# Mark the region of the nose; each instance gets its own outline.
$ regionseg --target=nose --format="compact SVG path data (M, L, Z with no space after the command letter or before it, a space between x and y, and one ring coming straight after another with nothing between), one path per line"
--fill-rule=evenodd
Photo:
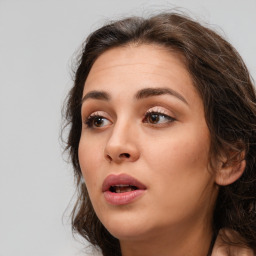
M128 125L122 124L118 124L116 123L115 127L114 127L105 147L105 157L108 161L117 163L119 164L123 162L133 162L139 159L140 153L138 146L136 135L136 130L131 127Z

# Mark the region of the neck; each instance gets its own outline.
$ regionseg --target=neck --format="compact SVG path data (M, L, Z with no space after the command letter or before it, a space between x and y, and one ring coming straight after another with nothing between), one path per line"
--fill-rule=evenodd
M169 230L165 230L165 233L154 232L154 235L146 238L146 237L141 240L125 241L120 241L122 256L153 256L157 255L166 256L206 256L210 247L212 236L211 226L201 222L202 226L195 225L196 227L189 230L185 228L178 227L180 228Z

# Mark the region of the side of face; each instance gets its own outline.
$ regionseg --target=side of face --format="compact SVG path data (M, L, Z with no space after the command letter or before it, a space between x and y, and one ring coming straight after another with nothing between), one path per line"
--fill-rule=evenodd
M79 162L93 207L99 219L112 235L121 240L139 239L166 233L175 233L185 230L194 231L203 225L210 226L212 213L217 194L217 190L214 173L209 171L209 162L210 136L204 115L204 110L202 101L193 85L192 80L186 68L178 54L156 45L139 45L114 48L103 53L96 61L92 67L84 86L83 101L81 112L83 122L79 147ZM137 180L145 186L144 191L133 200L123 204L114 204L107 201L103 189L104 183L108 176L127 175Z

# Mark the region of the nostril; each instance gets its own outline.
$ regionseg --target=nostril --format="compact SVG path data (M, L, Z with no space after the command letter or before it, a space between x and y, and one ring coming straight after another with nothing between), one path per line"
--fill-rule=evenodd
M130 158L130 154L128 153L122 153L121 155L120 153L120 158Z
M106 157L111 163L112 159L109 155L106 155Z

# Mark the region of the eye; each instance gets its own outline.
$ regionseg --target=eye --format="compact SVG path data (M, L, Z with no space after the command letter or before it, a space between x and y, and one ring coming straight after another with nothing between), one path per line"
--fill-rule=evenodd
M98 115L91 115L85 120L85 124L86 124L88 128L100 128L108 125L112 123L106 118L102 116Z
M162 124L169 123L175 121L175 119L165 114L158 112L147 112L143 120L144 123L155 124Z

